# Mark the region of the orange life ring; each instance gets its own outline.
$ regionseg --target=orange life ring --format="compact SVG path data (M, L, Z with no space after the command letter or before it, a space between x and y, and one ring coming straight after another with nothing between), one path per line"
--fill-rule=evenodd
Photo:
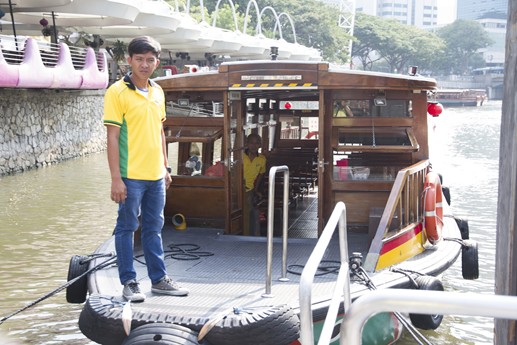
M430 172L426 175L424 189L425 194L424 201L425 212L424 213L424 224L425 232L430 243L434 244L441 240L442 236L443 222L442 190L439 176L436 172Z

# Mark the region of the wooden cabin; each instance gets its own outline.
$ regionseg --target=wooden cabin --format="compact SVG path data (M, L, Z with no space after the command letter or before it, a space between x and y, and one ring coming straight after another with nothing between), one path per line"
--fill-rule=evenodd
M188 225L221 228L228 234L242 233L243 180L242 160L245 138L250 132L258 133L262 138L262 153L267 157L268 167L284 165L289 166L291 202L307 193L317 193L318 207L317 230L321 232L336 203L343 200L347 206L348 227L351 231L370 232L372 237L386 205L396 178L400 170L419 164L427 170L429 154L427 131L427 92L437 87L433 79L416 76L374 73L333 68L322 62L264 61L222 63L216 71L182 74L156 79L166 94L167 116L165 124L169 161L173 169L172 185L168 192L165 213L168 218L178 213L184 215ZM411 216L409 207L392 205L391 215L393 219ZM398 199L413 198L413 204L418 204L418 195L407 192L402 198Z

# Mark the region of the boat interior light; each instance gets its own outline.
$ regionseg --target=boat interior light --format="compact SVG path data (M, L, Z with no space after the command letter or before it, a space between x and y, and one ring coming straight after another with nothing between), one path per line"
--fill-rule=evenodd
M374 99L374 105L377 106L386 106L387 104L387 102L385 92L381 91Z

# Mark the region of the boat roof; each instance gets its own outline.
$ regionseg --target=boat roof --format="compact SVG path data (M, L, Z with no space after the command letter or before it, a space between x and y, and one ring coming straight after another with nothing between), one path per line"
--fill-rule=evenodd
M354 89L403 90L434 90L438 87L435 79L416 75L415 76L389 73L355 70L332 66L328 62L306 61L262 60L247 60L249 61L224 62L215 70L178 74L154 79L166 90L211 89L263 89L274 86L277 90L281 88L288 89L343 89L347 88ZM228 75L228 78L221 78L222 75Z

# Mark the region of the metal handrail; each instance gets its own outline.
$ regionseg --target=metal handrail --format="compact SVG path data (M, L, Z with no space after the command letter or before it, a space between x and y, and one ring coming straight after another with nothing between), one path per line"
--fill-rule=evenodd
M423 160L409 167L403 169L398 172L389 196L374 237L371 244L363 266L367 272L371 272L375 271L383 244L383 240L390 227L392 221L396 211L398 210L398 215L400 222L400 229L403 229L412 223L416 223L420 221L422 216L421 211L420 196L423 190L424 180L430 164L428 160Z
M511 296L435 291L412 290L406 289L383 289L370 292L356 299L345 315L341 327L340 345L361 345L362 329L367 320L372 316L378 313L391 311L422 314L439 315L447 314L492 317L496 318L517 320L517 297Z
M284 172L283 204L283 218L282 241L282 277L278 280L287 281L287 248L288 214L288 202L289 180L289 168L284 165L282 166L275 166L270 169L269 174L268 199L267 248L266 273L266 284L265 293L261 296L266 297L272 297L271 291L272 281L273 240L274 207L275 190L275 177L277 172Z
M340 304L343 299L345 312L349 309L351 304L348 250L346 227L346 205L342 202L338 202L335 207L327 224L305 266L300 279L299 293L300 307L300 319L301 329L299 342L303 345L313 344L314 338L311 295L313 281L319 265L335 231L337 225L339 225L339 235L340 267L333 294L321 333L319 339L318 344L329 344L332 334L335 322L337 318Z

